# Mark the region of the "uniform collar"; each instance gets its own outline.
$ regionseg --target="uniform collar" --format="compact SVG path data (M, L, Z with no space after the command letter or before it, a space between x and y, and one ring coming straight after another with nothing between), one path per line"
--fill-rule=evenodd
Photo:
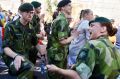
M104 36L100 36L99 39L104 39L104 38L108 39L108 36L106 35L102 35Z
M67 24L68 22L68 21L64 13L61 12L59 13L60 17L61 17L65 19L66 19Z
M66 18L64 13L60 12L59 15L65 18Z
M20 19L17 19L15 24L16 26L16 28L20 28L24 26L23 25L20 21ZM28 24L24 25L28 27L29 25L29 28L32 28L32 25L30 23L26 23Z

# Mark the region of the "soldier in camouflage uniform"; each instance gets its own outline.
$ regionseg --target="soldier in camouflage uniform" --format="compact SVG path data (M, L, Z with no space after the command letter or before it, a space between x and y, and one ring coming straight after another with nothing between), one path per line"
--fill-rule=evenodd
M52 26L52 33L50 38L47 39L49 39L48 41L48 45L51 47L48 47L47 51L49 64L54 64L61 68L66 68L66 63L67 63L66 59L68 51L68 42L69 44L71 40L78 35L79 32L75 31L70 37L69 34L70 30L69 25L67 18L67 17L71 12L71 8L72 8L70 3L72 2L68 0L67 1L63 0L59 2L58 7L62 8L61 9L60 13L59 14L55 20L53 21ZM53 76L51 72L49 75L50 79L61 79L61 77L57 75L54 74Z
M5 62L9 69L10 73L10 74L15 75L19 78L17 79L33 79L33 66L34 66L33 64L34 62L28 59L32 58L28 56L30 55L28 54L32 53L32 57L37 56L34 54L38 54L35 52L38 52L39 46L37 43L38 40L37 39L36 34L34 28L30 23L30 21L31 21L34 14L34 7L29 3L25 3L21 5L20 5L19 9L21 16L20 18L6 25L5 30L5 36L3 44L4 52L3 57ZM34 51L31 52L31 48L33 50L34 48Z
M36 1L32 1L31 4L33 5L34 9L34 14L32 19L30 23L34 28L35 32L35 36L36 34L38 38L42 38L43 37L39 34L40 32L40 22L39 24L40 20L39 15L40 15L41 9L41 3ZM29 55L31 58L30 59L33 63L37 62L34 60L38 58L36 57L37 56L31 57L32 56L34 55L32 54ZM33 49L29 52L33 52L36 50ZM35 53L35 55L38 55L36 53L37 53L39 52L35 52Z
M114 36L112 35L116 34L117 30L115 27L114 29L110 21L110 20L104 17L99 17L89 23L90 27L90 31L91 35L90 37L91 39L79 53L77 58L77 62L73 68L76 70L66 70L59 68L54 65L47 65L49 71L53 71L58 73L64 75L70 79L119 79L120 77L120 70L119 72L120 66L120 56L119 52L111 42L108 38L108 36Z
M41 9L41 3L40 3L36 1L33 1L30 3L34 6L34 10L35 12L32 19L31 23L36 31L36 34L39 34L40 32L40 22L39 24L40 20L39 15L40 15Z

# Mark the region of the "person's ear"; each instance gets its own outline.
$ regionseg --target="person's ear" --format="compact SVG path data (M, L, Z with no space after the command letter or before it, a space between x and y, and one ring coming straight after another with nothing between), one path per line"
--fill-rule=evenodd
M64 7L61 7L61 10L64 10Z
M101 29L101 33L107 32L105 31L107 30L106 26L103 26Z
M19 11L19 15L21 18L22 14L22 13L23 12Z

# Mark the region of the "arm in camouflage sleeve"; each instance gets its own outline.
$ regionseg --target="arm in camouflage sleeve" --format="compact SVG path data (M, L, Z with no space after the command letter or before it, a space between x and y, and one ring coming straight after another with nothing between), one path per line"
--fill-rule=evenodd
M57 24L59 24L58 27L58 31L57 29L58 33L58 38L60 41L60 43L64 45L65 44L66 44L70 43L73 39L79 35L79 32L78 31L74 31L71 35L72 36L68 37L69 33L69 27L66 23L66 21L62 20Z
M48 71L52 72L56 72L57 73L65 76L66 78L67 79L81 79L77 72L73 70L67 69L62 69L54 65L47 65Z
M5 54L10 57L14 59L14 61L15 67L18 71L21 65L21 61L24 61L23 57L14 52L11 48L10 48L13 43L12 40L12 34L10 33L10 29L11 30L9 26L6 26L5 31L5 36L3 44L3 48L5 49L3 49Z
M5 36L4 37L3 46L5 54L13 58L17 55L14 51L12 51L10 47L11 47L13 43L12 39L13 41L13 37L10 31L11 31L10 25L8 23L5 28L5 35L4 33Z
M77 65L76 63L75 68L77 72L80 76L82 79L89 79L89 78L92 74L93 70L95 66L95 61L96 61L95 57L96 59L95 50L95 46L93 46L93 44L86 43L85 47L81 49L81 50L78 55L77 60Z

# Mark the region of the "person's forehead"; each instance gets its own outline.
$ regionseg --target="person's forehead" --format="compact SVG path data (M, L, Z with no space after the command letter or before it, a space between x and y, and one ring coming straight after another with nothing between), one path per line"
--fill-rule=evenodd
M41 9L41 6L40 6L35 9Z
M100 23L98 22L92 22L91 25L100 25Z
M65 6L71 5L71 3L69 3Z
M34 10L30 11L26 11L23 13L34 13Z

